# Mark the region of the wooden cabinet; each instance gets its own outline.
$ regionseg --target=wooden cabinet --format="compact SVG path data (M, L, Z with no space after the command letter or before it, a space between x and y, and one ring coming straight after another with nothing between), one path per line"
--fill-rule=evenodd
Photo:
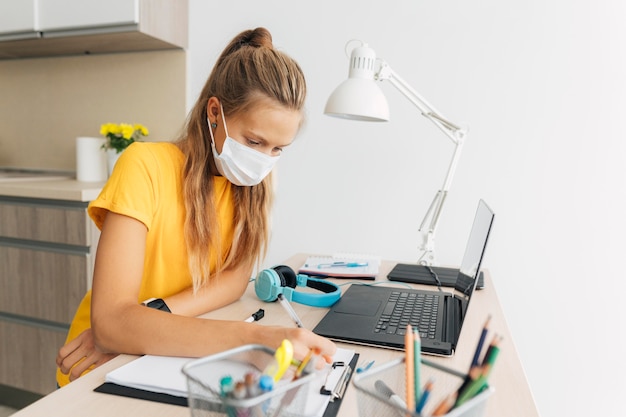
M188 0L3 0L0 4L0 59L120 52L186 48L188 35ZM31 7L33 14L29 14Z
M97 0L46 0L40 2L38 10L39 22L39 28L43 33L47 32L63 30L85 29L110 26L135 25L139 24L139 0L109 0L105 1ZM69 9L72 13L66 13Z
M44 395L53 392L56 388L56 369L55 360L58 347L62 346L65 340L66 334L54 328L47 328L43 326L26 324L0 319L0 352L0 367L1 383L9 386Z
M58 349L64 342L68 328L79 302L91 285L93 265L99 232L86 213L87 202L36 199L0 196L0 352L0 383L36 393L46 394L56 390L55 373L55 360Z
M37 30L37 23L36 4L38 0L2 0L0 3L0 35L6 39L18 38L35 38L40 36Z

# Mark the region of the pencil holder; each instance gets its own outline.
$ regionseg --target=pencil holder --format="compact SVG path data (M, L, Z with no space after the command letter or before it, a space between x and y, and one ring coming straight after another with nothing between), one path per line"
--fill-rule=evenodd
M357 391L359 417L395 417L410 416L414 417L431 416L435 408L443 401L456 391L463 382L466 375L423 359L420 374L420 384L423 385L429 380L433 381L433 388L421 413L418 413L414 410L407 410L405 401L406 393L405 363L404 357L373 368L355 376L352 383ZM485 412L487 399L495 390L489 386L478 394L447 413L445 417L482 417Z
M182 370L187 379L188 391L188 403L192 417L211 417L216 416L239 417L260 417L264 416L303 417L318 414L313 404L308 404L314 380L321 385L319 374L312 373L295 380L287 375L275 383L271 391L263 392L258 383L247 385L244 395L225 395L223 391L224 378L229 378L233 381L244 381L252 375L260 376L265 368L273 362L275 350L259 345L247 345L189 362Z

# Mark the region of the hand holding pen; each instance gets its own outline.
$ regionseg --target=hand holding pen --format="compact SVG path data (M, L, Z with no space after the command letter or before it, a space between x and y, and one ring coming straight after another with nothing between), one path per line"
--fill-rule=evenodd
M319 356L327 363L332 363L332 357L336 351L336 347L332 341L321 336L319 336L307 329L305 333L299 332L295 338L291 340L299 345L305 344L304 345L310 348L315 346L320 349ZM287 299L283 294L278 294L277 299L294 322L298 328L305 329L302 322L293 308ZM322 362L318 363L314 363L318 369L322 366Z

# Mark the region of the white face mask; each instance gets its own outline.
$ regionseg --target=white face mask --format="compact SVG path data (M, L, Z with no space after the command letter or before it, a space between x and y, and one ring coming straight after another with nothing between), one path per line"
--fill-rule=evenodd
M251 186L259 184L270 172L279 158L279 156L273 157L244 145L229 137L222 107L221 112L224 123L224 127L226 135L221 154L217 153L213 133L208 119L212 150L216 166L220 174L226 178L232 183L239 186Z

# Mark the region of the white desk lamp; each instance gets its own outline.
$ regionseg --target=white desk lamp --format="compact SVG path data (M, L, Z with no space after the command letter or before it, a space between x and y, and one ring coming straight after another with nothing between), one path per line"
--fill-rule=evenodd
M327 102L324 113L329 116L362 121L389 121L389 108L385 96L375 81L388 80L412 103L418 108L422 115L435 124L455 145L454 152L442 187L437 192L427 212L420 225L419 231L421 236L419 263L425 265L432 265L436 262L435 255L435 234L442 208L451 184L454 173L460 157L465 137L467 131L442 117L439 112L394 72L386 62L377 58L375 52L365 43L358 41L362 45L353 49L350 57L349 78L339 85L330 96ZM346 45L346 53L349 44L353 41L349 41Z

